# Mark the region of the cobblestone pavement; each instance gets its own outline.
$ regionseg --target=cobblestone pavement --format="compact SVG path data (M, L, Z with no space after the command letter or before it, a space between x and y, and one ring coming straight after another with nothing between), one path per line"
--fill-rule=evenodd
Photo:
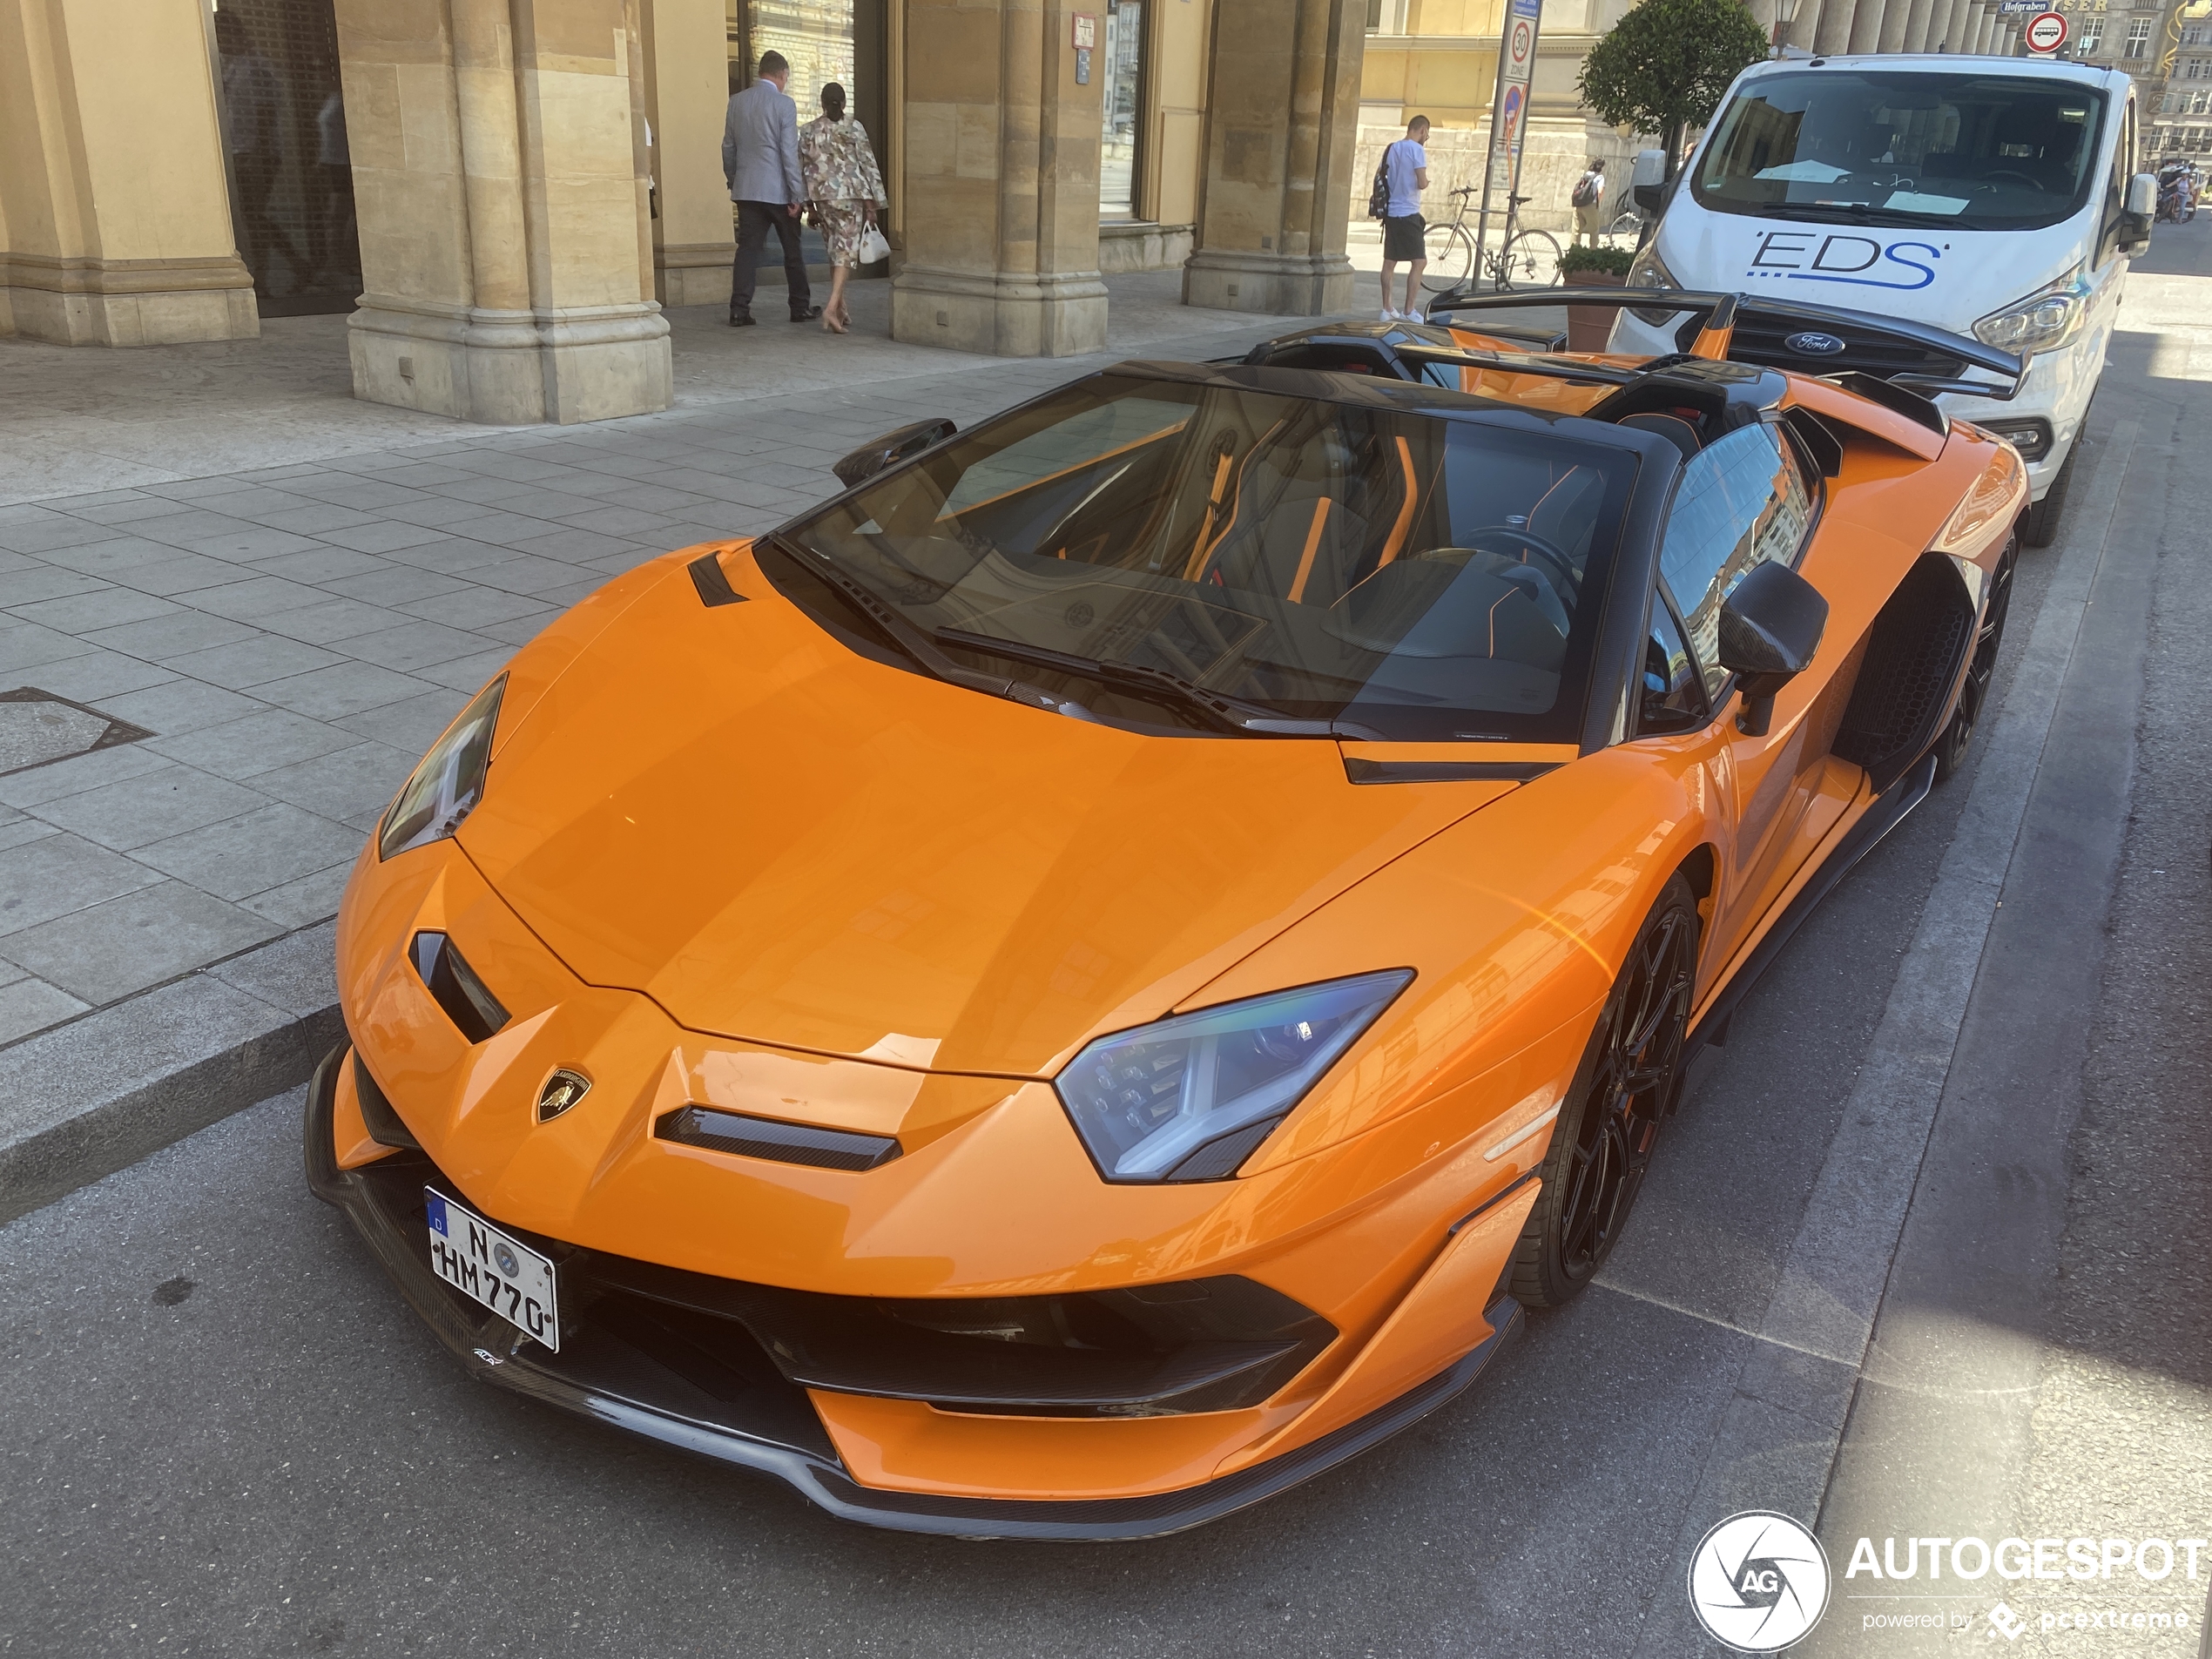
M908 348L877 359L825 336L810 359L793 338L775 341L802 386L824 361L865 367L869 375L778 397L732 397L592 427L491 431L444 423L448 441L0 507L0 768L22 763L21 735L33 708L7 693L42 691L152 735L0 775L0 1045L327 919L365 834L416 758L470 695L560 610L638 562L675 547L769 528L834 489L831 462L879 431L939 414L965 425L1120 355L1224 355L1286 326L1276 318L1172 338L1173 312L1152 306L1099 358L989 364ZM102 724L45 704L48 730Z

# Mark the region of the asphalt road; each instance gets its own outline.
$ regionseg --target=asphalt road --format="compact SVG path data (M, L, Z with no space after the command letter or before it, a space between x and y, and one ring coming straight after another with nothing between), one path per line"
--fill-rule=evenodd
M1696 1075L1622 1251L1597 1289L1529 1331L1471 1394L1364 1460L1211 1528L1163 1541L1102 1548L981 1545L873 1534L831 1521L769 1485L476 1386L434 1344L299 1174L297 1097L264 1103L0 1232L0 1654L886 1655L1568 1656L1716 1653L1690 1624L1682 1576L1697 1536L1734 1508L1771 1507L1818 1521L1838 1592L1812 1651L1909 1655L1959 1636L1865 1628L1870 1581L1841 1577L1856 1535L2212 1535L2212 1315L2204 960L2212 938L2206 797L2212 737L2200 714L2212 604L2206 576L2212 346L2193 347L2203 300L2148 283L2129 301L2061 545L2022 559L2000 693L1973 760L1867 860L1804 930ZM2041 1632L2078 1585L2003 1586L2031 1626L2003 1651L2195 1655L2197 1633ZM2147 272L2212 272L2211 218L2162 231ZM2124 1602L2202 1615L2207 1583L2176 1575ZM1952 1601L1978 1652L1996 1588Z

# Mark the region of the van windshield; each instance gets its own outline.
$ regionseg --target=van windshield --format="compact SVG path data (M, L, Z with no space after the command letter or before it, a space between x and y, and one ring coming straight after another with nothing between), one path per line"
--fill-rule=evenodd
M2096 90L2062 80L1996 75L1812 70L1759 77L1726 110L1690 180L1695 199L1710 211L1781 218L1992 230L2036 229L2061 222L2083 207L2093 187L2105 97Z

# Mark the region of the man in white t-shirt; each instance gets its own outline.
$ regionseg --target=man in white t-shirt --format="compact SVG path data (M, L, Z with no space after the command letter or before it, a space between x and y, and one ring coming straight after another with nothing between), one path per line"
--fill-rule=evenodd
M1426 116L1416 116L1408 123L1406 138L1393 143L1385 154L1387 199L1381 269L1382 320L1420 320L1420 283L1426 264L1424 240L1426 226L1420 212L1420 194L1429 182L1425 144L1431 125ZM1402 309L1393 306L1393 287L1396 266L1402 261L1410 262L1405 286L1405 304Z

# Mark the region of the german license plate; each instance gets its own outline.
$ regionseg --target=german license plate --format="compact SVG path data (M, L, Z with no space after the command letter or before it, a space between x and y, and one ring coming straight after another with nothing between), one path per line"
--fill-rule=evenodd
M440 1278L509 1321L550 1351L560 1347L554 1263L436 1190L426 1188L430 1264Z

